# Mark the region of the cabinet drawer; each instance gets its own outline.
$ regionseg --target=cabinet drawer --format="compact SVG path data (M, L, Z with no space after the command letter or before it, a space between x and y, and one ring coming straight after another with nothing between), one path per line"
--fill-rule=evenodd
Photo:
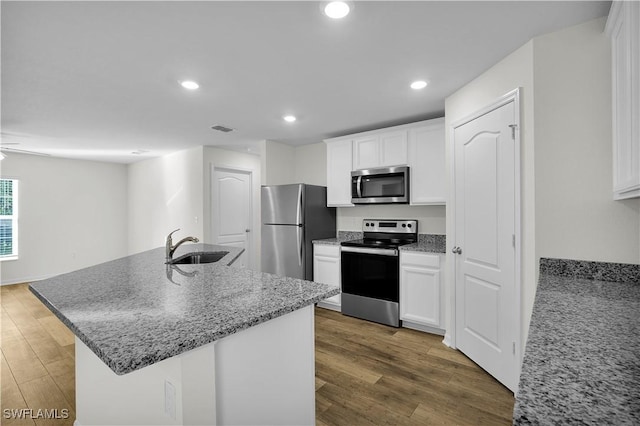
M413 252L401 251L401 255L400 260L401 265L412 265L435 268L438 269L440 268L440 255L436 254L431 254L420 252Z
M340 246L335 245L314 244L314 255L333 257L338 258L340 255Z

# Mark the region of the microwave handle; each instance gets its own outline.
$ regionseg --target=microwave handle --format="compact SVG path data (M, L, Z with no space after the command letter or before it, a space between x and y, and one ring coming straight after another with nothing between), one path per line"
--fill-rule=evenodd
M356 186L357 194L357 198L362 198L362 176L358 176Z

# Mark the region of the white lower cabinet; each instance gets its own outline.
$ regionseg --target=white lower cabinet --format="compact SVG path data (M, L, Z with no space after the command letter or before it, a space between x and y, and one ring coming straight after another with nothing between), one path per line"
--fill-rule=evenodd
M420 252L413 252L401 251L400 256L400 317L405 327L421 329L425 331L437 332L442 331L444 325L443 318L443 301L444 293L442 289L441 269L442 255Z
M340 245L328 245L314 244L314 259L313 261L314 281L326 284L341 287L340 253ZM339 294L318 303L318 306L334 310L340 311L341 303L341 295Z

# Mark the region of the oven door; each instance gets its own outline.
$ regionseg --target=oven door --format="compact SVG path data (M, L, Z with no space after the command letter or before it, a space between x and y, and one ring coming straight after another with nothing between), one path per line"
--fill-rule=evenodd
M398 303L399 299L399 260L398 251L394 249L380 249L353 247L347 247L343 246L341 252L342 292L348 294Z

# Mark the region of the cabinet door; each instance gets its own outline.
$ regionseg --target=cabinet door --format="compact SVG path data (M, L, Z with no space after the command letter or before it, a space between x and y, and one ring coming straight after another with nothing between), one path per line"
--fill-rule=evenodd
M407 132L406 130L381 134L379 138L380 148L380 167L393 166L408 165L408 151Z
M327 246L314 246L314 281L326 284L340 287L340 256L339 247ZM336 295L324 300L323 302L335 305L340 307L341 301L340 295ZM334 251L336 255L327 256L323 254L328 253L333 254ZM318 254L319 250L322 254Z
M351 199L351 182L352 160L352 140L342 140L342 141L327 142L327 205L335 207L338 206L352 206Z
M640 196L640 87L637 83L640 79L640 4L636 2L613 2L607 24L607 30L612 40L613 122L613 181L614 199L622 199Z
M358 170L363 169L379 167L380 165L380 150L379 135L373 135L354 139L353 144L353 166L354 170Z
M446 201L446 190L445 183L446 179L445 164L445 138L444 119L434 119L427 125L409 130L409 161L411 177L410 184L411 197L410 201L412 205L443 205Z
M401 320L434 327L441 328L441 282L439 264L439 256L435 255L417 254L413 253L408 255L404 253L400 269L400 316ZM406 263L408 256L410 261Z

